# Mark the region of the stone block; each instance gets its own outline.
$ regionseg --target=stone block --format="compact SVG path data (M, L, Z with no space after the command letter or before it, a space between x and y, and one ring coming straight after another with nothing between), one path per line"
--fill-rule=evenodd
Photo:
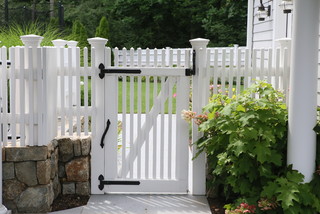
M54 147L51 141L47 146L48 150L48 155L47 153L48 157L49 159L54 151Z
M74 157L73 147L73 143L71 139L69 138L63 138L58 140L59 146L59 161L66 162L70 160Z
M75 183L63 183L62 186L62 194L65 195L71 194L75 194Z
M79 182L81 183L76 183L76 194L81 195L90 195L90 183L88 182Z
M82 155L85 156L89 155L91 150L91 137L89 137L81 139L81 145Z
M37 185L37 177L36 162L32 161L26 161L28 162L23 162L15 163L15 170L17 179L22 182L29 186L32 186Z
M4 199L10 200L14 200L17 197L26 189L26 185L23 183L16 180L5 180L3 183L3 195Z
M6 147L5 149L5 153L6 161L11 161L15 162L22 161L33 161L46 160L48 151L46 146L30 146L25 147Z
M58 145L58 141L59 140L55 139L51 141L52 145L53 145L54 149L56 149Z
M69 162L65 165L65 169L68 181L83 182L88 181L89 179L89 158L87 157L81 157L83 158L78 158L73 160Z
M7 163L3 163L2 168L3 166L3 180L14 179L15 177L14 167L14 163L12 162L5 162Z
M56 155L55 154L54 152L50 159L50 164L51 168L50 177L52 179L54 178L57 173L58 175L58 159Z
M49 185L43 185L34 187L30 187L25 190L25 191L21 193L20 197L17 198L16 202L19 214L20 213L45 213L51 211L51 207L53 200L53 193L52 184L47 184Z
M74 149L74 156L77 156L75 157L80 156L81 156L81 143L80 139L76 139L73 141Z
M66 175L64 163L59 162L58 170L58 174L59 178L63 178L67 176Z
M51 169L51 161L48 159L44 161L38 161L37 164L37 176L39 184L48 184L50 183Z
M53 185L54 199L56 199L61 193L61 186L58 176L55 176L53 180Z

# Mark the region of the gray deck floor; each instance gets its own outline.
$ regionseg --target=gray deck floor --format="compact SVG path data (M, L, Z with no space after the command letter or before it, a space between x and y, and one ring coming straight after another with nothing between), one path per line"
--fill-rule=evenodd
M211 214L211 212L207 200L205 196L177 195L92 195L89 200L87 205L85 206L63 211L51 212L51 214Z

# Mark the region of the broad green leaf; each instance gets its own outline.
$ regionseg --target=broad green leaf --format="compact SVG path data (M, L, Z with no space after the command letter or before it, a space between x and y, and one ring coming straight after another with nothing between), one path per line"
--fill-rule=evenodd
M246 110L242 105L238 105L236 109L236 111L238 111L245 112Z
M271 155L271 150L267 147L265 146L263 142L261 143L257 143L254 149L254 151L253 151L257 158L257 159L260 163L264 163L264 162L268 161Z
M291 171L287 172L287 178L290 182L291 181L295 183L298 183L303 182L304 176L305 175L303 175L297 171Z
M277 197L277 199L281 201L281 204L284 209L288 209L290 207L294 205L294 201L299 202L299 197L298 195L299 191L296 187L289 185L284 185L286 186L281 186L276 192L280 194Z
M279 187L279 185L275 182L268 182L268 185L264 187L262 192L261 195L262 197L273 198L275 196L276 192Z

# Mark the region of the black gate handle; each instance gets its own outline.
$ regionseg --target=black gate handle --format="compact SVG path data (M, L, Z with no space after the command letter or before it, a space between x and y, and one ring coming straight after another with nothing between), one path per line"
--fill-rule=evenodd
M110 120L108 119L107 123L106 124L106 128L102 136L100 145L102 149L104 146L104 140L109 128L111 124Z

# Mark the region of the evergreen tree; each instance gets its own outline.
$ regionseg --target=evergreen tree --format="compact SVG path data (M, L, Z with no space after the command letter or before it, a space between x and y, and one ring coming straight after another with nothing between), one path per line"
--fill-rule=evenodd
M96 30L95 36L98 37L109 39L109 24L105 16L103 16L100 21L99 25Z
M76 20L73 24L72 29L71 39L77 41L78 41L78 46L81 47L86 47L88 46L88 42L87 40L88 38L86 29L82 23L80 21Z

